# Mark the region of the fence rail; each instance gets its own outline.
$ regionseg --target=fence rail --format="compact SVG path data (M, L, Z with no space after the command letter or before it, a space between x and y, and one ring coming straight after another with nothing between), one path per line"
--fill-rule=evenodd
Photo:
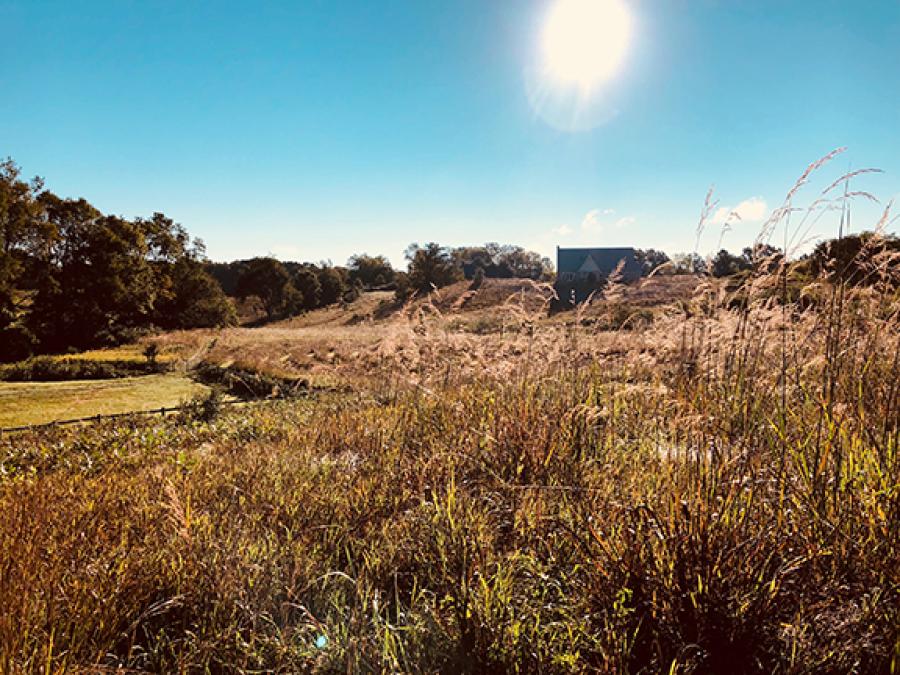
M164 406L158 409L138 410L118 413L102 414L84 417L59 420L43 423L10 427L0 427L0 436L10 433L38 430L70 425L94 423L109 420L128 417L162 415L180 412L196 406L187 404L178 406ZM220 401L219 405L225 406L242 405L283 400L287 400L283 397L252 400L237 399Z

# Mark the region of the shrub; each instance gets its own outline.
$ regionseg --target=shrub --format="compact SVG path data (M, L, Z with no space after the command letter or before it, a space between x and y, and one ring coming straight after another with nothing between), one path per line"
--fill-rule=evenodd
M485 273L483 267L477 267L473 275L472 280L469 287L469 290L478 290L482 285L484 281L485 277Z
M309 387L308 380L296 378L280 378L275 376L234 367L223 367L203 363L191 372L191 376L201 383L220 388L224 391L239 398L249 399L266 398L289 398L307 391Z
M144 356L147 360L148 366L155 368L157 364L157 358L159 354L159 346L155 343L150 343L144 348L143 353Z
M21 382L30 381L57 381L103 379L110 379L148 374L160 371L160 363L138 363L127 361L100 361L67 357L45 356L36 356L21 362L0 366L0 380Z
M399 303L404 303L409 300L413 292L413 290L410 284L408 275L405 273L398 273L396 277L396 286L394 294L395 301Z
M211 422L218 418L223 410L223 396L222 391L218 386L214 386L206 394L202 394L195 397L184 406L180 414L181 419L187 421L197 421L205 423Z

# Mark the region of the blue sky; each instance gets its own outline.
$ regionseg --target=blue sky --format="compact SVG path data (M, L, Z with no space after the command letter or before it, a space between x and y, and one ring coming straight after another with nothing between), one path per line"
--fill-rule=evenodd
M314 0L234 2L0 0L0 155L8 155L62 196L83 196L105 211L134 217L162 210L205 240L213 260L273 253L283 259L345 261L353 252L384 253L399 267L406 244L433 240L451 245L509 241L552 254L556 245L631 245L676 251L693 249L696 223L708 187L714 183L722 207L739 208L745 217L723 240L736 250L754 238L764 211L776 205L808 163L841 145L850 149L821 176L825 184L847 169L874 166L885 171L854 184L887 201L900 193L900 1L626 0L633 18L633 37L618 73L593 93L599 124L574 131L532 105L541 34L552 0ZM853 217L858 227L872 223L882 208L860 204ZM836 215L819 220L814 233L832 234ZM720 237L712 225L701 246L711 250Z

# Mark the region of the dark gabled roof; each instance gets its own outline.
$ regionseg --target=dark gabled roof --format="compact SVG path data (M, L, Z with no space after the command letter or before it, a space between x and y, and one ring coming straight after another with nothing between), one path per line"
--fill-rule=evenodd
M620 248L557 248L557 273L576 273L585 262L589 255L604 274L609 274L613 272L621 260L634 261L635 252L634 248L628 247Z

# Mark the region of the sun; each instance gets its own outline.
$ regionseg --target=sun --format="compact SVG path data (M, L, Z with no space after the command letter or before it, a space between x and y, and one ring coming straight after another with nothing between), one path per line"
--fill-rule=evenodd
M544 30L542 45L545 64L554 77L562 81L572 83L587 91L611 78L619 68L629 44L632 30L632 18L623 0L556 0L549 13Z

